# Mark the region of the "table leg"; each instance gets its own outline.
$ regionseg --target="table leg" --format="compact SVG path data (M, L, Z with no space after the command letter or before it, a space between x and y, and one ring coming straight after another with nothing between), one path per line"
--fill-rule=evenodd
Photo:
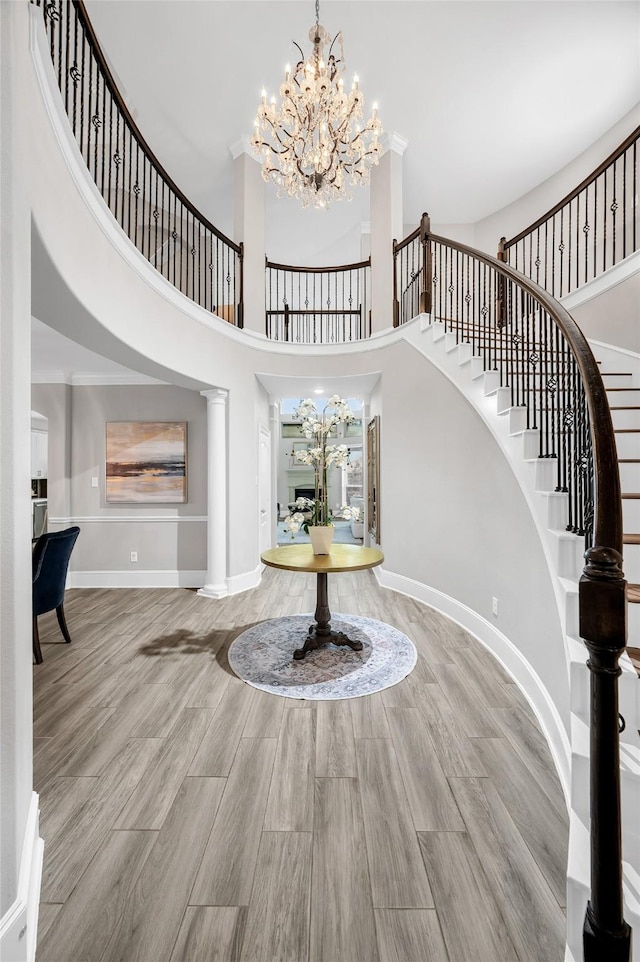
M308 635L301 649L296 649L293 654L295 660L302 660L308 651L315 650L329 643L347 646L356 651L362 650L362 642L349 639L347 635L342 632L332 630L330 625L331 615L328 600L328 576L326 572L317 572L317 600L315 614L316 623L310 626Z

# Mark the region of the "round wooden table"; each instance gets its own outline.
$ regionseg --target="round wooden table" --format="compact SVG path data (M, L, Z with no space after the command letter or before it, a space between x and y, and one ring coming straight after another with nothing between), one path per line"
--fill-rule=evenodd
M357 651L362 649L362 642L349 639L343 632L331 630L331 613L329 608L327 574L368 569L381 564L384 559L383 553L377 549L347 544L332 544L329 555L314 555L311 544L296 544L268 549L261 554L261 561L267 566L287 570L317 573L317 601L315 613L315 623L309 627L308 635L302 647L294 651L294 658L298 660L303 659L307 652L330 643L347 646Z

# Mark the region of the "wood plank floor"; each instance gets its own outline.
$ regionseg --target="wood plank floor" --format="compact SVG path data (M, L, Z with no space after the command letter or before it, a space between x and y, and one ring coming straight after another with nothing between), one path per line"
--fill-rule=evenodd
M370 571L329 578L331 609L389 621L409 636L419 651L418 665L408 679L380 694L339 702L302 702L258 692L238 680L229 669L227 651L235 636L255 622L313 608L314 576L268 569L259 588L215 602L188 590L70 590L64 603L73 644L64 644L53 613L39 618L44 664L34 667L34 778L40 801L45 851L37 962L383 962L562 962L565 937L564 884L568 834L567 812L548 749L525 699L503 670L472 636L434 611L406 597L378 587Z

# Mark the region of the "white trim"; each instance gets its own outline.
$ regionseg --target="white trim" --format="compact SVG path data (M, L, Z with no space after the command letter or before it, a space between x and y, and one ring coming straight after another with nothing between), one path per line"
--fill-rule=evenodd
M590 346L607 350L625 356L632 358L636 361L640 360L640 353L606 342L604 342L590 338L588 340Z
M8 962L33 962L35 958L37 925L44 849L44 843L39 834L39 799L37 793L32 792L21 856L16 899L0 921L0 957Z
M242 155L245 154L256 162L260 164L261 162L255 154L251 145L251 138L247 135L241 135L240 138L229 146L229 151L233 160L235 160Z
M228 593L233 595L258 587L261 582L264 566L260 563L253 571L249 571L244 573L227 577Z
M402 157L409 143L408 139L397 132L393 131L383 135L380 141L381 151L381 156L392 150Z
M72 386L139 386L156 385L167 386L169 382L161 380L133 372L129 374L83 373L66 373L62 371L53 371L49 372L33 372L31 379L32 384L64 384Z
M63 525L75 524L79 525L93 523L121 523L125 522L134 523L163 523L194 522L207 523L207 516L155 515L132 515L115 515L72 517L49 517L48 521L49 525Z
M568 737L552 698L537 673L511 641L493 625L466 605L432 587L402 575L391 572L382 567L373 570L377 580L380 585L407 595L436 609L455 621L476 637L497 659L517 683L527 698L546 736L562 786L568 809L570 796L571 749Z
M67 587L72 588L199 588L206 582L206 570L165 570L110 571L70 571L68 576Z
M632 276L640 271L640 251L637 251L574 291L559 299L561 304L570 311L598 296L608 290L622 283Z

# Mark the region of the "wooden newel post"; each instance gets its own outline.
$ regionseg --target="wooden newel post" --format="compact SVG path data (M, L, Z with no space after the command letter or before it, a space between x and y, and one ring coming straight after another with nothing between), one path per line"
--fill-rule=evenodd
M623 916L621 814L619 758L618 693L619 660L626 643L626 584L623 573L621 555L612 548L592 547L586 553L586 564L579 586L580 616L580 634L589 652L588 667L591 673L590 764L591 846L591 898L587 905L583 931L584 961L590 962L630 962L631 931Z
M420 295L420 301L419 305L420 313L431 313L432 290L430 234L430 219L427 213L422 214L420 226L420 240L422 251L422 264L421 268L422 278L422 285Z
M238 328L242 329L244 326L244 243L240 241L239 248L240 248L238 257L239 263L239 291L237 311L237 317L236 324Z
M503 276L499 273L498 280L496 307L496 325L498 329L502 329L505 325L504 294L505 296L505 281ZM497 259L501 262L508 262L508 254L505 248L506 242L506 238L502 236L499 242L497 254Z
M392 244L393 258L393 327L396 328L400 325L400 316L398 296L397 263L397 241L394 237Z

